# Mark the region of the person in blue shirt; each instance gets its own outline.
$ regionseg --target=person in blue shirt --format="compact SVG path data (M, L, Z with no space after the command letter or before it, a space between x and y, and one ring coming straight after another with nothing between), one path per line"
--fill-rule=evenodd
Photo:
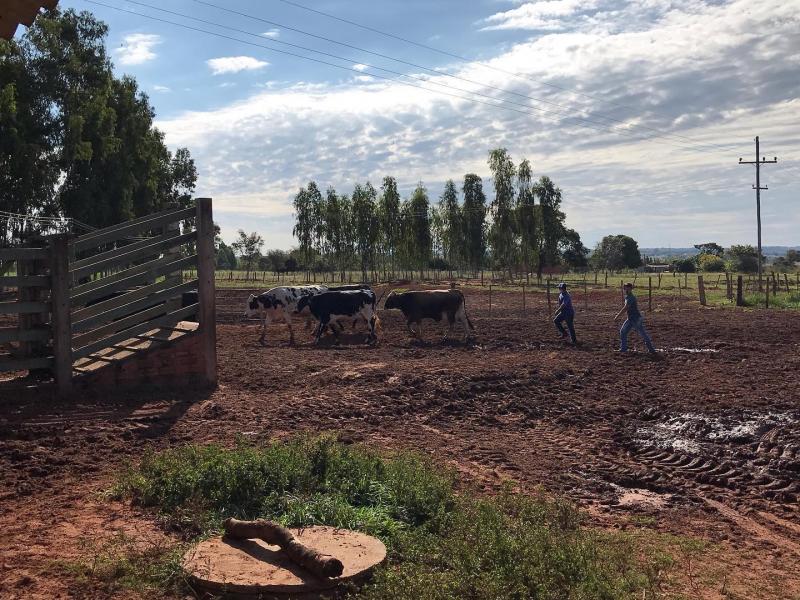
M558 298L558 307L554 317L553 321L562 338L567 337L567 332L564 328L563 324L565 321L569 334L572 345L577 345L576 335L574 328L574 310L570 294L567 291L567 284L562 282L557 286L560 291Z
M625 303L623 307L615 317L615 321L625 312L627 312L627 317L620 330L621 343L619 352L627 352L627 339L631 329L635 329L639 334L645 343L650 353L654 355L656 351L648 334L644 326L643 318L638 308L637 300L632 291L633 285L631 282L624 284L623 288L625 296Z

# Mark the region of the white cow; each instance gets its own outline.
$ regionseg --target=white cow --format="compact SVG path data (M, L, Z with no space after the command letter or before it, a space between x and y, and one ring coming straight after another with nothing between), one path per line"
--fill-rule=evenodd
M248 298L244 316L248 318L261 317L261 328L260 343L265 346L266 327L273 320L277 320L282 317L288 326L290 335L290 343L294 345L294 336L292 324L292 316L296 314L305 315L307 324L311 322L311 315L307 306L303 311L297 311L297 304L301 298L315 295L325 292L328 288L324 286L297 286L295 287L279 287L273 288L257 296L252 293Z

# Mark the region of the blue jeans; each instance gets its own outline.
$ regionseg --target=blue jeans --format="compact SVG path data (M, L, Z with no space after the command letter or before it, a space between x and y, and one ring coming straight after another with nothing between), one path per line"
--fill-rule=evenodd
M554 324L563 337L567 334L561 322L566 322L572 344L576 344L577 343L574 325L574 314L563 314L559 313L554 319Z
M643 318L640 317L637 321L632 322L630 319L626 319L620 330L620 337L621 339L620 352L627 352L627 340L629 332L633 329L637 331L645 343L649 351L654 353L655 349L649 336L644 327Z

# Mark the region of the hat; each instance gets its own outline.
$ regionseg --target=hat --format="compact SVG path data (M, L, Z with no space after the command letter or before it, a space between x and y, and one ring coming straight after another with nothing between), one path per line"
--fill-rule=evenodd
M627 287L632 288L634 287L633 283L629 282L626 282L623 287Z
M557 285L558 289L565 289L567 288L567 284L564 282L562 282Z

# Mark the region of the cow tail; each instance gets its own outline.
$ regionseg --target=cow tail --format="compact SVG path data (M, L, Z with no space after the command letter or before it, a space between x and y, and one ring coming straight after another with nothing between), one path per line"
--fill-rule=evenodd
M462 292L462 296L464 311L464 315L467 321L469 327L474 333L475 329L472 323L467 314L466 309L466 300Z

